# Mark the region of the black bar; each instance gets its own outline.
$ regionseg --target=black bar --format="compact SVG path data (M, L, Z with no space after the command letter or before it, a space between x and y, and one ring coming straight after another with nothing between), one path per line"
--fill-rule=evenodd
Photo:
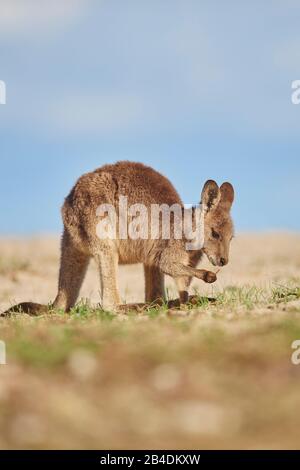
M210 464L229 464L234 465L263 463L275 464L300 462L300 451L188 451L184 450L146 451L105 451L101 450L97 451L0 451L0 462L1 468L5 468L5 464L14 464L19 465L30 464L32 468L43 464L43 466L59 464L72 464L86 467L97 468L109 465L115 466L119 465L125 468L137 468L141 466L146 468L150 465L164 465L168 467L171 465L177 465L200 466L204 467Z

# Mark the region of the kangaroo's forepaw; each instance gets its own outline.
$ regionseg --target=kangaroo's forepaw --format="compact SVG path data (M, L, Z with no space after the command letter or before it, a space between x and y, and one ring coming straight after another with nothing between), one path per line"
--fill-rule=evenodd
M203 279L204 282L209 283L213 283L217 281L217 277L216 274L210 271L205 271L205 272L202 279Z

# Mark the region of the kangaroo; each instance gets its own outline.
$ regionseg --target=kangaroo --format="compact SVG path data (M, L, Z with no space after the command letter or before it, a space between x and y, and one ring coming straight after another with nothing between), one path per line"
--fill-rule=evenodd
M106 310L117 310L121 303L117 282L117 272L118 264L143 263L145 280L145 301L150 302L165 298L164 281L165 274L174 278L179 294L180 302L185 303L188 299L188 290L193 277L197 277L207 283L214 283L217 278L215 273L196 268L204 253L214 266L225 266L229 260L230 243L233 236L233 224L230 212L234 199L234 189L230 183L223 183L220 188L215 181L210 180L205 183L201 196L201 203L204 219L204 234L203 246L193 251L186 250L187 237L177 239L172 232L169 239L162 238L160 229L158 238L147 237L135 239L124 239L117 234L114 238L98 238L96 226L104 218L98 215L99 204L108 204L115 208L118 217L120 197L127 197L128 205L142 204L148 209L153 205L178 205L183 209L183 204L176 190L168 179L153 169L140 163L124 161L102 167L84 175L79 179L65 200L62 210L64 228L61 245L61 258L57 297L53 304L53 308L69 311L75 304L91 258L95 259L99 269L101 293L101 307ZM41 313L46 308L38 304L23 303L9 311L20 309L28 313ZM195 208L191 208L194 227ZM172 213L171 224L174 228L175 217Z

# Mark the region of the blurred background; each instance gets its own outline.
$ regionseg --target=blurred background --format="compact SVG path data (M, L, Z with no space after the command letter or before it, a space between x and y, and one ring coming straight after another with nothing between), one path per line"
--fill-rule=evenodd
M54 312L35 318L24 314L0 318L0 338L7 346L7 365L0 367L0 449L88 448L225 449L299 448L300 404L300 368L291 363L292 343L300 338L300 158L300 105L292 104L292 82L300 78L300 2L296 0L248 1L226 0L0 0L0 79L6 83L6 104L0 106L0 313L19 302L32 301L47 304L56 297L59 260L60 206L78 177L106 163L124 159L144 162L162 172L172 181L186 204L197 203L205 180L231 181L237 190L233 213L237 235L233 241L229 264L218 273L218 282L210 286L194 279L189 293L199 293L196 303L175 308L147 306L144 311L117 314L99 309L99 280L97 264L92 262L75 308L69 313ZM119 266L119 282L122 302L144 302L143 270L141 266ZM172 278L165 279L169 298L178 297Z
M6 82L8 103L0 106L0 233L7 235L17 234L58 233L61 229L59 206L79 175L107 163L123 159L146 162L170 177L186 204L198 202L201 189L205 179L214 178L220 183L228 179L236 186L237 194L234 215L238 231L277 230L299 230L300 168L299 152L300 106L291 104L292 81L300 78L300 3L295 0L274 0L270 2L171 0L159 1L114 0L0 0L0 79Z

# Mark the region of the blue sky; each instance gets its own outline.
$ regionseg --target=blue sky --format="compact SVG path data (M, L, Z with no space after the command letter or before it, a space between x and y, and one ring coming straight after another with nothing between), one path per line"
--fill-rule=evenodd
M170 178L186 203L197 203L205 179L230 180L236 188L234 219L238 231L283 229L299 231L300 169L300 106L291 103L291 83L300 78L300 2L293 0L262 2L175 0L28 0L1 0L0 29L0 80L7 82L7 105L0 105L0 234L24 234L57 232L61 230L60 207L66 194L80 175L105 163L125 159L145 162L161 171Z

